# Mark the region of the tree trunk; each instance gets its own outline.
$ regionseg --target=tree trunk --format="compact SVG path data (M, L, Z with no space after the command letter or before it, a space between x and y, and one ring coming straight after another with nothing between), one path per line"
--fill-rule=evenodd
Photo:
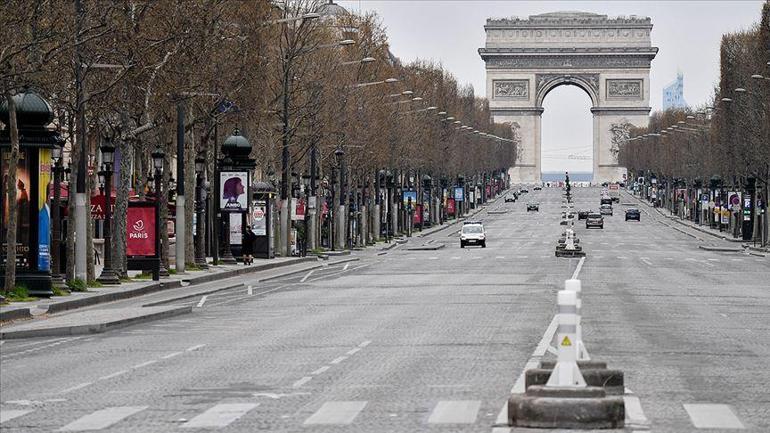
M186 133L187 137L185 141L185 177L184 181L185 195L185 216L186 226L183 228L185 232L185 263L194 264L195 260L194 255L194 235L193 228L195 199L196 195L195 174L195 169L194 162L196 154L195 135L191 129L190 133Z
M160 207L160 227L158 227L161 237L161 260L163 267L167 270L171 269L169 263L169 257L170 245L167 227L168 215L168 186L170 185L171 171L170 157L171 153L168 150L172 147L166 142L164 166L160 191L156 191L156 196L159 201Z
M119 140L117 144L120 157L120 177L118 182L114 215L112 220L113 224L111 234L112 238L111 242L112 248L112 266L121 277L127 277L126 236L126 225L128 202L130 188L131 174L131 161L133 154L133 147L130 141L126 140Z
M75 272L75 223L74 221L76 212L74 186L79 164L79 146L74 145L71 149L70 166L71 171L70 176L67 180L68 184L67 215L66 244L66 280L70 282L74 281L76 277ZM68 130L70 138L74 136L74 117L71 112L68 118Z
M6 193L8 205L8 225L6 229L6 257L5 280L4 285L6 294L15 288L16 268L16 258L17 220L17 168L20 152L18 129L16 114L16 109L12 94L7 90L4 95L7 102L9 117L10 141L10 152L8 160L8 167L6 187Z

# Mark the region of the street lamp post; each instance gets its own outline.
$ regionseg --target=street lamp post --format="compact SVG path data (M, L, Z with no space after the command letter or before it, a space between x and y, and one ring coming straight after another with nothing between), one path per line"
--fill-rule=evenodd
M111 207L112 183L112 173L114 158L115 147L112 143L111 138L105 137L100 148L102 155L102 161L104 165L105 189L104 231L103 229L104 243L104 267L97 281L103 284L110 285L120 284L120 280L112 265L111 236L111 217L112 211Z
M336 216L337 234L337 245L344 250L346 245L345 209L345 181L346 177L344 156L346 152L339 146L334 152L336 162L339 169L339 200L338 211Z
M51 253L52 285L55 287L64 287L65 282L61 272L60 252L61 232L61 175L63 171L62 154L64 141L59 141L52 150L52 159L54 163L53 170L54 179L53 182L52 227Z
M154 184L156 204L155 220L156 232L155 240L156 244L156 252L159 262L159 275L164 276L168 276L168 272L165 268L162 260L160 235L161 230L165 230L165 226L161 226L161 220L160 213L161 207L164 201L161 192L163 171L165 160L165 152L159 147L152 152L151 157L153 161L154 171Z
M202 155L199 154L195 159L196 183L196 197L195 201L196 219L195 250L195 265L203 270L208 268L205 251L205 223L206 219L204 215L206 204L206 193L204 183L204 177L206 162Z

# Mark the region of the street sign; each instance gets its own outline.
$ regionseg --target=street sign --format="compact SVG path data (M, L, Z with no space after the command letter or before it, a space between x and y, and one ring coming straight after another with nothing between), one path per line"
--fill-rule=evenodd
M454 199L459 202L464 201L464 189L461 187L455 187L454 190Z

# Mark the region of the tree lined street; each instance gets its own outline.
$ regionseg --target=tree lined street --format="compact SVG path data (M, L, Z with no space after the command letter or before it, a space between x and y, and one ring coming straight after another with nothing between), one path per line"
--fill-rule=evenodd
M558 189L544 189L526 198L540 201L540 213L526 212L524 203L492 203L480 214L489 235L487 248L459 248L456 227L410 241L381 255L369 250L353 255L360 260L264 283L250 296L243 287L211 295L190 315L93 336L3 342L2 413L26 413L3 423L3 431L50 431L67 426L98 425L105 431L166 431L194 427L226 431L299 431L307 429L329 431L503 431L495 423L512 387L546 331L554 313L554 295L575 270L577 260L553 258L561 199ZM583 282L585 340L593 356L626 371L626 385L639 400L645 418L656 432L696 432L699 418L691 418L684 404L728 404L747 431L765 431L770 425L761 397L765 392L760 377L768 354L761 340L769 320L766 284L770 271L767 257L699 250L699 245L719 245L717 238L700 241L660 223L675 224L649 207L643 207L642 222L624 222L621 211L606 219L604 230L576 229L588 256L579 274ZM593 207L598 201L598 188L575 188L576 207ZM434 251L411 251L422 244L447 246ZM637 201L624 193L621 209ZM200 298L178 302L199 305Z

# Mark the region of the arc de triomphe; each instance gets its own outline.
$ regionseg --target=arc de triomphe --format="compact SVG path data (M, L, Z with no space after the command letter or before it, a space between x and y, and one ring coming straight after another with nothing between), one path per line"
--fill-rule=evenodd
M485 26L486 46L478 50L486 65L487 79L487 96L494 122L509 122L522 140L516 165L509 170L513 182L539 182L541 177L541 120L543 100L550 91L560 85L576 85L585 91L592 101L593 127L593 168L594 182L615 181L622 180L616 151L613 147L613 135L622 135L624 125L647 126L649 111L649 65L659 49L651 46L650 34L652 29L651 18L635 16L612 18L599 14L580 12L556 12L530 16L526 19L488 19Z

